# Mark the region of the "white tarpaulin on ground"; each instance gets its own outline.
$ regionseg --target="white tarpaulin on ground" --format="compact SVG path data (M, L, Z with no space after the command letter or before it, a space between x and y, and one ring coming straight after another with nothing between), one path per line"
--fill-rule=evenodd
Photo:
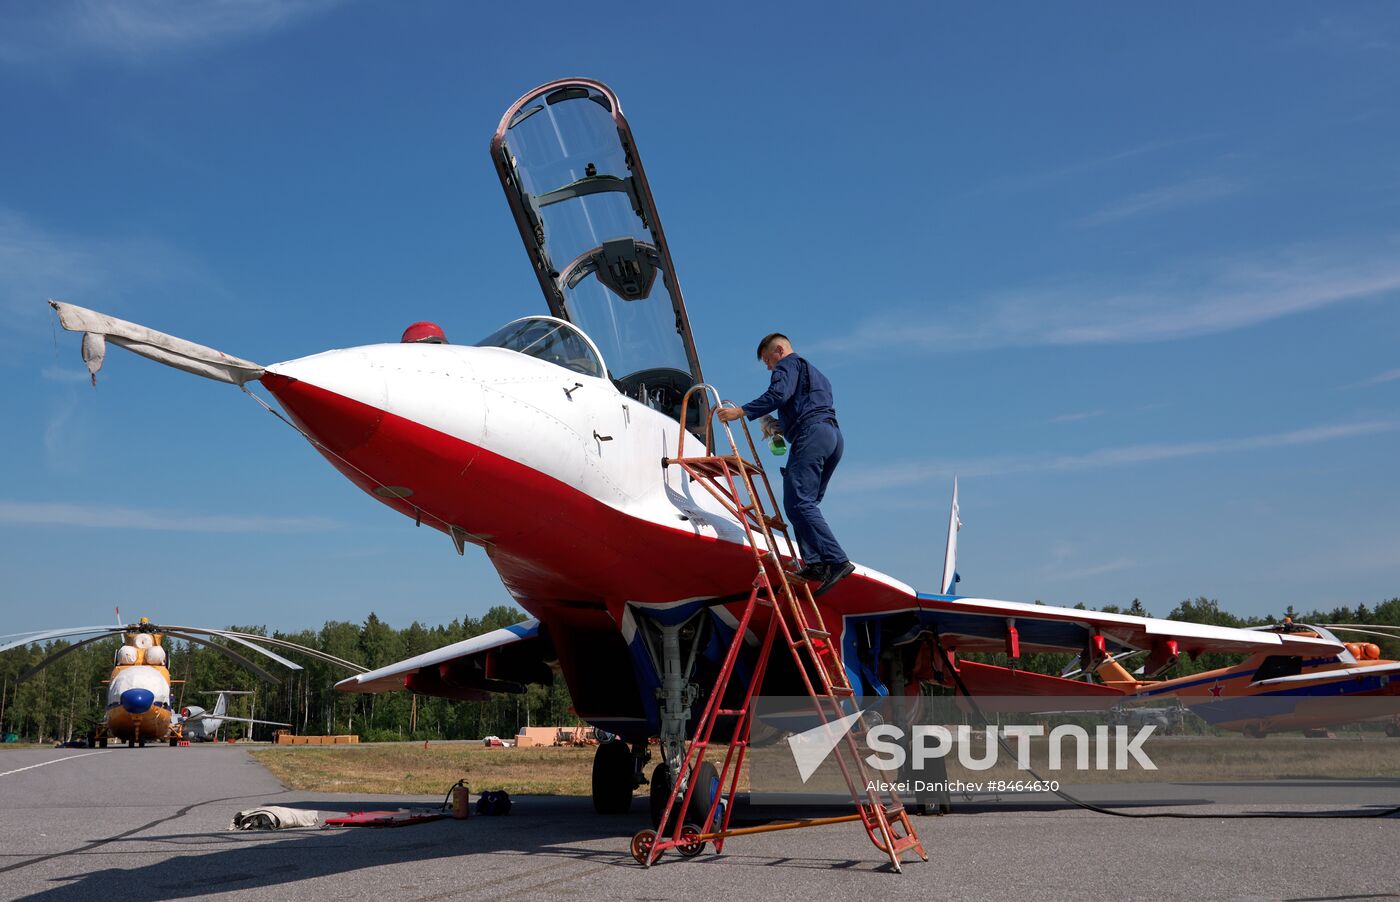
M321 823L321 812L314 810L297 809L281 806L264 806L238 812L230 825L230 830L275 829L302 827L319 827Z
M50 305L57 311L61 325L65 330L85 333L82 345L83 358L95 384L96 375L103 363L107 341L153 360L207 378L238 385L260 378L265 369L253 362L230 356L219 351L138 325L64 302L49 300Z

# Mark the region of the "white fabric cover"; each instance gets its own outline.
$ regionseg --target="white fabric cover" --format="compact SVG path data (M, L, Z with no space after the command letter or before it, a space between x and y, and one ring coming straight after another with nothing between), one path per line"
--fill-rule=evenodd
M57 311L61 325L65 330L86 333L82 345L83 358L94 382L105 357L105 342L109 341L145 357L191 373L219 381L240 385L260 378L264 371L258 364L225 354L219 351L84 308L50 299L51 306Z
M302 827L317 827L321 825L321 815L320 811L297 809L281 806L263 806L238 812L231 823L229 830L280 829Z

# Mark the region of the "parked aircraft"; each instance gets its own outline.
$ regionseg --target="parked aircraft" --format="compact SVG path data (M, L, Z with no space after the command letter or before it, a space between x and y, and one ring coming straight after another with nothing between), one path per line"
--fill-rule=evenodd
M567 78L532 90L505 111L491 144L491 157L550 313L517 318L472 344L449 344L439 326L415 322L398 342L329 351L267 367L69 304L53 302L64 328L84 333L84 358L95 378L107 341L195 374L242 386L259 380L317 452L370 497L447 536L460 555L471 545L487 554L511 594L533 619L340 682L346 692L410 691L459 699L479 699L563 675L581 718L619 738L599 746L594 762L593 800L598 812L625 812L644 776L649 737L661 737L661 760L650 776L654 819L667 800L690 734L755 579L754 557L738 520L666 459L681 447L685 456L702 455L713 406L702 396L680 423L683 397L704 381L678 276L635 139L615 94L599 81ZM1267 633L954 595L954 530L936 594L922 594L898 579L861 565L818 602L853 687L869 695L904 690L921 648L945 655L961 651L1083 651L1092 662L1126 650L1147 650L1157 662L1209 651L1334 654L1338 645L1324 637ZM793 662L773 660L764 691L802 694Z
M1390 735L1397 735L1395 719L1400 709L1400 662L1382 659L1379 647L1372 643L1345 642L1342 650L1332 655L1285 654L1260 652L1234 666L1158 682L1136 679L1117 663L1098 672L1105 684L1123 689L1135 699L1176 698L1213 726L1257 737L1294 730L1306 733L1368 720L1389 719ZM1287 618L1272 631L1337 640L1332 630L1324 626L1294 623Z
M277 682L280 678L233 649L211 640L221 639L258 654L292 671L302 670L302 666L266 648L262 644L306 654L355 672L366 669L357 664L283 640L231 630L153 624L144 616L135 624L108 626L90 626L31 632L0 646L0 651L59 638L84 637L45 658L18 677L20 684L68 654L84 646L119 634L123 644L116 649L114 665L108 684L104 716L89 738L89 744L105 748L110 740L126 741L129 747L144 747L147 741L165 741L175 746L192 727L198 735L205 732L203 708L189 707L176 714L171 707L171 685L183 682L170 678L168 652L161 643L167 637L210 648L268 681ZM236 694L224 689L217 703L215 715L224 713L224 694ZM239 719L225 716L207 731L212 734L222 720Z
M262 720L226 714L228 697L236 695L253 695L251 691L225 690L217 690L203 694L217 696L213 711L207 711L200 706L192 705L181 708L175 718L181 730L183 739L191 741L217 741L219 731L227 721L231 721L250 725L257 724L282 727L291 727L289 723Z
M1368 720L1388 720L1387 734L1400 737L1400 662L1381 658L1380 648L1372 642L1341 642L1333 632L1361 629L1350 625L1325 626L1296 623L1286 617L1282 623L1259 630L1268 634L1314 638L1329 642L1335 650L1312 652L1292 648L1259 650L1231 666L1166 680L1153 678L1167 667L1151 661L1135 674L1120 663L1130 655L1103 660L1091 669L1098 680L1089 682L973 662L956 662L956 679L951 668L939 671L939 682L955 688L959 679L971 695L1088 698L1131 717L1159 717L1162 709L1135 707L1142 703L1171 698L1213 726L1255 737L1293 731L1308 733Z

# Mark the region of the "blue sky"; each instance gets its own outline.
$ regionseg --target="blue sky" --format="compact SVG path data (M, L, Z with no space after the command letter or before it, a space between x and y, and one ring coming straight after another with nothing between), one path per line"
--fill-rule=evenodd
M620 93L653 182L709 379L740 401L767 383L751 349L759 335L782 328L833 380L848 453L824 508L852 557L930 590L937 580L951 477L961 477L963 591L995 597L1097 606L1139 598L1159 616L1183 598L1208 594L1239 613L1383 600L1400 592L1400 353L1400 14L1392 4L872 4L723 4L638 15L636 5L531 4L528 13L454 2L54 3L0 2L0 80L0 361L7 440L0 444L0 602L10 631L109 620L112 609L182 622L317 626L327 618L441 622L509 600L488 563L360 495L294 434L237 392L112 350L96 391L86 383L75 336L58 333L44 299L56 296L264 363L395 338L409 321L432 318L463 342L544 306L486 154L499 114L526 89L564 74L598 77Z

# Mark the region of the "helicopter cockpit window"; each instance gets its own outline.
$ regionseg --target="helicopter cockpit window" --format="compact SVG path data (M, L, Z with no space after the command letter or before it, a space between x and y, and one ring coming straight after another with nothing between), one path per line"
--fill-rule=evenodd
M1288 656L1275 655L1266 657L1254 674L1254 681L1257 682L1266 680L1298 675L1302 673L1303 660L1301 656Z
M519 352L560 366L572 371L598 378L605 378L604 364L585 337L572 325L551 318L533 317L512 322L476 344L480 347L498 347Z

